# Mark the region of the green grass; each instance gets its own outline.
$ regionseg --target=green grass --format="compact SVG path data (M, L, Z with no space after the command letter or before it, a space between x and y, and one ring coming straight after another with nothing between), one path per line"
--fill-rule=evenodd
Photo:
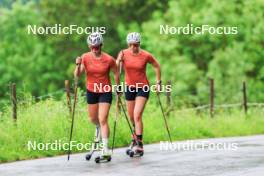
M50 99L39 102L32 105L30 104L19 106L17 123L14 125L9 108L5 112L0 114L0 162L5 162L65 154L67 151L60 150L54 151L27 151L27 141L36 141L41 143L52 142L56 140L60 140L68 142L71 121L70 120L69 113L65 102ZM264 110L259 108L251 108L246 117L241 109L233 109L230 111L218 111L214 118L210 118L207 111L198 114L194 111L186 112L171 112L168 121L173 140L178 140L202 138L206 138L260 134L264 134ZM159 107L155 102L151 101L148 104L143 116L144 126L144 143L150 143L167 140L168 138L165 128L163 119ZM85 143L93 139L94 127L87 119L86 104L82 102L77 104L73 136L73 140L78 142ZM122 113L121 114L117 124L116 143L116 147L127 146L130 141L130 135L128 127ZM109 118L110 127L112 131L115 110L114 101ZM73 152L82 152L76 150ZM110 139L110 144L113 142Z

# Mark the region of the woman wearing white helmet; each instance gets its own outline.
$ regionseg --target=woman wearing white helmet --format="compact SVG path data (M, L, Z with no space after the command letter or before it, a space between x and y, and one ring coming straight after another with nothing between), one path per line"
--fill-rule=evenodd
M112 103L112 93L110 77L109 75L111 70L114 74L114 77L116 84L119 84L119 76L114 58L106 53L102 52L103 39L101 34L97 32L88 35L87 41L90 51L84 54L76 59L76 65L82 64L78 72L77 65L74 72L75 76L80 76L84 71L86 74L86 82L87 94L88 112L90 121L96 125L96 131L95 142L99 142L100 138L100 131L101 133L102 141L103 145L102 156L109 156L110 154L108 148L109 129L108 120L108 115L111 103Z
M127 108L130 119L134 127L136 137L132 137L132 142L130 148L132 149L141 155L143 155L143 141L142 143L143 135L143 129L142 116L144 108L149 96L149 82L146 75L146 68L147 64L151 64L155 70L156 76L156 88L160 89L161 79L161 73L160 66L156 59L148 52L140 48L141 37L139 33L134 32L127 35L127 40L128 48L120 52L116 61L118 66L122 65L125 73L125 80L126 86L125 95ZM129 149L126 153L129 154ZM132 148L136 147L135 150Z

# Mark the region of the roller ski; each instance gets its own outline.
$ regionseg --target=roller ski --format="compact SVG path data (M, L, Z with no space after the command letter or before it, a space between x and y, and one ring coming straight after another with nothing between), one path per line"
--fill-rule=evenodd
M136 144L136 145L130 149L127 150L127 156L128 154L131 158L134 157L140 157L144 155L144 152L143 145L142 141L138 141L137 139Z
M109 151L108 152L108 148L107 150L102 150L102 151L101 155L96 157L95 160L96 163L106 162L110 162L112 158L111 159L111 155Z
M86 160L89 161L94 153L98 151L100 151L100 135L101 137L100 132L100 128L101 127L97 126L95 131L94 142L92 144L92 149L90 151L85 157Z
M92 145L92 149L85 157L86 160L89 161L94 153L98 151L100 151L100 143L98 142L94 142Z
M130 143L128 150L127 148L126 153L128 156L130 152L134 150L132 149L137 145L136 141L135 137L136 139L136 137L132 135L131 144Z

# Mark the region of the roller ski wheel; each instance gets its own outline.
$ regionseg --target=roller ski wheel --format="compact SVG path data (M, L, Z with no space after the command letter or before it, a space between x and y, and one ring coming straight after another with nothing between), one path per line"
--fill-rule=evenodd
M137 144L136 145L136 140L133 138L132 137L131 144L130 143L129 147L126 151L126 154L129 155L130 155L130 152L134 150L133 149Z
M135 151L131 150L130 150L128 154L131 158L136 157L142 157L144 155L144 151L142 150L133 150Z
M135 147L134 146L130 152L129 151L129 156L132 157L137 156L138 157L142 157L144 154L143 144L142 141L136 141L136 143L137 143Z
M136 150L134 155L137 156L138 156L142 157L144 154L144 153L143 149L139 149L141 150Z
M127 155L129 155L132 150L131 149L127 149L126 152Z
M92 155L93 154L87 154L85 157L86 160L89 161L91 159Z
M134 157L134 153L135 155L134 151L130 150L128 154L131 158Z
M99 156L95 158L95 162L97 163L106 162L110 162L112 158L111 159L111 155L107 155L103 156Z

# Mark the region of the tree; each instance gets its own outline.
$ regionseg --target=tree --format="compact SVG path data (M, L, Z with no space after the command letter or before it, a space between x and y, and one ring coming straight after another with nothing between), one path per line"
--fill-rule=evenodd
M0 81L0 85L6 85L10 82L15 82L21 88L23 83L31 93L37 94L53 90L57 83L56 70L52 70L52 58L55 58L53 49L36 35L29 35L27 32L27 24L41 24L42 17L35 7L36 7L34 3L28 3L24 5L20 3L14 3L11 9L1 9L0 28L0 73L1 77ZM1 87L1 97L7 92L7 86Z
M208 0L199 1L191 0L180 0L178 1L170 1L168 10L164 13L157 11L153 15L152 19L147 22L143 23L142 30L145 47L154 53L156 57L161 59L163 71L165 75L169 74L171 78L165 76L165 79L172 79L175 84L175 89L179 91L177 94L182 94L187 91L191 94L198 95L201 102L208 102L208 96L206 96L206 90L208 93L208 78L212 77L216 79L217 99L218 103L237 101L239 97L241 85L243 80L249 80L250 99L255 100L263 101L264 93L260 90L264 87L263 76L263 66L264 62L263 57L264 52L263 47L263 35L264 29L263 12L264 2L260 0L254 1L231 1L225 0L216 2ZM190 23L197 27L206 24L217 27L220 26L233 26L238 27L238 35L212 35L208 34L202 35L175 35L159 35L159 26L162 24L173 26L185 26ZM185 64L179 62L183 57ZM180 91L179 87L186 87ZM180 64L177 68L176 64Z

